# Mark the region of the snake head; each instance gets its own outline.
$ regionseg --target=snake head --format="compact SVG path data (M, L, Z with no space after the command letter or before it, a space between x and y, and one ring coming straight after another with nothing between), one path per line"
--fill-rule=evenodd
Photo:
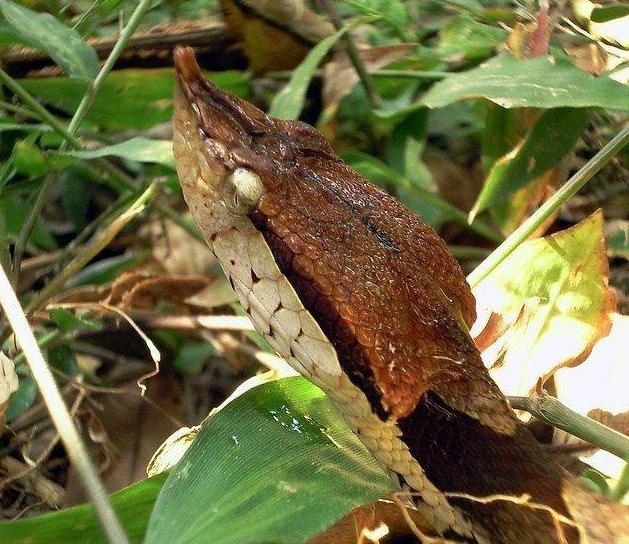
M174 54L177 77L175 104L173 148L177 163L177 171L186 199L194 210L193 202L203 197L204 215L212 214L214 224L225 226L225 222L234 221L255 211L263 195L269 191L276 192L283 186L283 174L293 166L302 152L313 153L333 157L333 152L328 143L319 132L303 122L273 119L250 103L219 89L212 83L203 78L192 49L188 47L176 47ZM217 221L219 215L225 221Z

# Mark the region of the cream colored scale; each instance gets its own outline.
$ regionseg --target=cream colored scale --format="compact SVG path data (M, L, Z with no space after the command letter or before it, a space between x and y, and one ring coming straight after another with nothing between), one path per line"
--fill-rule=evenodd
M221 143L200 137L196 119L185 118L185 110L176 121L179 125L172 144L178 157L197 157L196 161L177 161L177 170L186 200L200 228L258 332L293 368L323 390L337 407L347 423L387 472L401 475L412 490L423 499L417 503L418 511L439 531L452 530L461 535L475 538L480 543L489 543L490 539L482 529L474 526L464 514L450 504L444 494L432 484L400 438L401 432L394 421L383 422L373 411L364 393L352 383L341 367L335 350L315 320L303 305L289 281L281 272L267 243L247 216L233 214L223 200L218 201L214 189L204 181L212 176L206 153L221 156L229 167L228 152ZM246 185L245 192L249 192L258 177L255 173L239 168L237 182Z

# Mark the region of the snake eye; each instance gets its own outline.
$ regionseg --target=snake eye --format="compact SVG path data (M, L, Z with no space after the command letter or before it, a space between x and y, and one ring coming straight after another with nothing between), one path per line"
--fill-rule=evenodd
M257 206L264 192L264 187L260 178L256 173L244 168L237 168L226 178L226 193L223 199L226 206L231 212L237 215L246 215L253 211Z

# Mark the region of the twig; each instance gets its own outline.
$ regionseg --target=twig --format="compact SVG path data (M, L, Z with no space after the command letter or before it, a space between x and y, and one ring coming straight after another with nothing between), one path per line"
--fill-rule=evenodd
M39 308L46 300L52 296L73 276L80 270L110 242L127 223L143 210L146 204L152 197L155 191L155 183L153 183L147 189L125 212L120 215L89 243L85 245L82 251L76 255L74 259L40 291L37 293L27 306L28 314Z
M87 493L109 542L114 543L126 543L127 539L113 511L101 482L58 389L51 372L45 361L15 293L4 270L0 267L0 301L19 344L23 350L39 389L66 449L71 462L75 465L85 485Z
M347 52L361 81L372 109L376 109L380 107L381 103L381 99L370 75L350 35L347 32L342 39L345 41ZM329 15L336 29L339 30L343 27L343 22L340 17L333 2L329 0L320 0L320 2Z
M12 283L16 288L19 275L22 259L26 246L28 240L31 234L35 224L47 199L50 190L55 179L52 173L48 173L45 178L41 187L24 223L21 228L14 247L12 267Z
M585 441L603 449L623 459L629 459L629 438L622 434L592 419L577 413L568 408L555 398L546 394L529 397L507 397L513 408L526 411L548 424L565 431Z
M468 282L472 288L476 286L485 278L517 248L520 244L528 239L533 233L540 226L568 200L573 196L621 150L629 143L629 124L628 124L575 174L548 200L501 244L467 277Z

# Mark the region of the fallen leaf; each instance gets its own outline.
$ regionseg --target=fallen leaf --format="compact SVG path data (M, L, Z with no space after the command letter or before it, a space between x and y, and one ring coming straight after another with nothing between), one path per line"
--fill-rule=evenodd
M166 301L178 307L184 306L187 299L209 286L211 280L205 276L191 275L149 275L139 272L129 272L121 276L113 285L106 302L112 305L119 305L125 308L146 309L153 308L159 301Z
M599 210L587 219L571 228L544 238L529 241L522 244L474 289L480 315L490 311L498 314L505 325L496 328L493 343L486 332L481 331L483 346L483 360L504 393L508 395L527 395L533 391L538 380L544 381L559 368L578 365L589 355L595 343L609 332L611 325L609 314L615 307L615 295L608 285L608 266L603 233L603 215ZM501 350L493 349L495 342L502 342Z

